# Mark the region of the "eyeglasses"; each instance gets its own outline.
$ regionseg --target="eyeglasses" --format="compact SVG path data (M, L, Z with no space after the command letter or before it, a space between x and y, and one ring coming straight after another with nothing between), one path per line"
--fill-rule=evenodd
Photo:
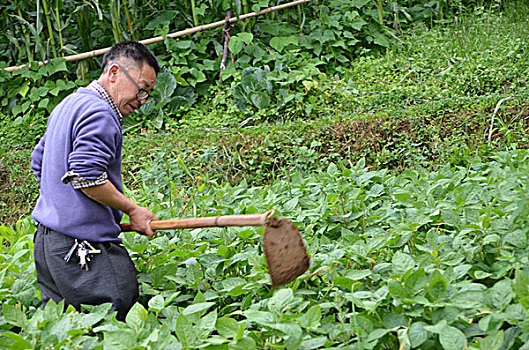
M109 65L111 66L115 64L119 66L123 71L129 80L135 85L138 90L136 94L136 98L140 101L142 101L146 100L151 97L148 91L145 89L139 86L138 84L131 76L123 66L116 62L110 62Z

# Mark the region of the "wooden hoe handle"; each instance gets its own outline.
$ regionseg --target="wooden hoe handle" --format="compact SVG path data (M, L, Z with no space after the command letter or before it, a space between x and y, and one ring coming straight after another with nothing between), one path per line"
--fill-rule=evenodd
M150 226L152 230L177 229L186 229L193 228L214 227L239 226L265 226L268 217L273 211L269 211L265 213L255 214L229 215L209 217L187 218L183 219L161 220L151 221ZM133 231L130 223L120 223L121 231L124 232Z

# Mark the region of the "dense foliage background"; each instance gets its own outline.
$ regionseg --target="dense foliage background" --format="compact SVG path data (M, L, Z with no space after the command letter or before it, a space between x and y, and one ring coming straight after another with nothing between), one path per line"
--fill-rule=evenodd
M0 299L0 347L16 349L72 348L121 349L312 349L335 348L362 349L527 349L529 294L528 228L528 66L529 8L522 1L401 1L349 0L315 1L237 23L232 29L227 69L220 73L223 40L221 27L149 46L161 60L164 70L158 77L154 100L125 122L124 175L127 195L164 218L263 212L274 207L298 225L312 259L308 273L283 288L271 290L261 244L262 228L218 228L160 232L152 239L130 233L121 235L136 265L142 294L124 324L115 320L107 305L86 308L80 313L50 303L42 310L32 259L34 224L28 216L39 191L29 169L29 152L44 131L48 113L65 96L98 76L98 58L66 63L62 56L104 47L124 39L142 39L224 19L229 8L237 15L284 2L258 1L50 1L1 3L0 67L33 62L15 73L0 71ZM35 61L51 59L52 63L39 68Z

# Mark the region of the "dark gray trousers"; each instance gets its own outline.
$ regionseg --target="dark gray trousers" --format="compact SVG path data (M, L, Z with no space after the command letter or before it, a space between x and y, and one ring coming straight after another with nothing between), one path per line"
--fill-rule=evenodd
M51 298L56 302L64 299L66 305L72 305L79 310L81 304L96 305L108 302L113 303L112 310L117 312L117 319L123 320L139 295L135 267L129 256L127 251L122 245L108 242L102 243L90 242L95 249L100 249L101 253L92 255L88 263L89 271L80 268L79 260L74 251L68 263L63 259L74 243L74 238L70 237L39 224L35 236L34 253L38 283L41 290L42 301L44 306Z

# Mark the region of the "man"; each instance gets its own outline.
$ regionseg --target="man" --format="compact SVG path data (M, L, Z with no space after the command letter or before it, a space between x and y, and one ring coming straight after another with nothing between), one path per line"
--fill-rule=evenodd
M40 195L31 217L38 223L34 246L37 277L44 305L50 298L57 302L64 299L66 304L79 308L81 304L95 305L107 302L113 303L112 310L117 311L117 318L123 320L139 295L135 268L125 248L121 245L119 224L124 212L129 216L133 230L150 237L154 235L148 223L158 218L147 209L139 206L124 196L121 179L122 119L145 103L153 89L160 68L156 58L148 48L137 42L123 42L115 45L104 55L101 75L98 80L68 96L54 109L49 118L45 134L33 151L31 166L40 184Z

